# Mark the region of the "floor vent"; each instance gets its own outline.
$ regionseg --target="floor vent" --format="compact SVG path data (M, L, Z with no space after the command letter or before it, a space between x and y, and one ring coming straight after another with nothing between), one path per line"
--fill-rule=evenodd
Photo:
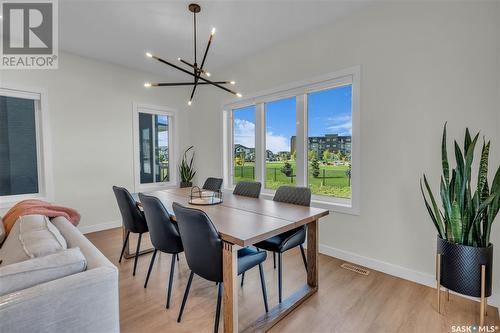
M349 263L344 263L340 266L343 268L354 272L360 274L367 276L370 272L369 270Z

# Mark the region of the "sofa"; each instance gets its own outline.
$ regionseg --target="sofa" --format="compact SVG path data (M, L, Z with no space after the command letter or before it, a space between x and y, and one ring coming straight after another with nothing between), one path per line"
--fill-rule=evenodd
M79 230L63 217L56 217L50 221L57 229L64 238L68 250L73 249L83 255L86 266L82 268L80 272L38 284L0 296L0 333L23 332L51 333L64 332L119 332L119 287L118 270Z

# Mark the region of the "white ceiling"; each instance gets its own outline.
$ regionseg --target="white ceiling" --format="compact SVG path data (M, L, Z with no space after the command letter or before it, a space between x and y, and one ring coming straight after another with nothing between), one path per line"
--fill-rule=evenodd
M181 57L192 62L193 56L193 16L186 8L191 1L155 1L137 0L133 1L103 0L61 0L59 4L59 28L60 48L70 52L154 73L165 74L166 79L186 76L144 56L147 51L178 64L176 58ZM302 32L330 22L349 13L365 3L360 1L275 1L198 1L202 8L198 16L198 55L202 56L212 27L216 27L217 32L204 67L211 71L251 55L280 41L288 39Z

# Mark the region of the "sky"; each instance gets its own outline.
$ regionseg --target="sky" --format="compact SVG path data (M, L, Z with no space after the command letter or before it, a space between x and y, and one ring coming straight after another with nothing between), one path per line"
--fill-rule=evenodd
M309 136L323 136L327 134L352 135L352 86L348 85L331 89L308 94L308 130ZM290 151L290 137L296 134L296 102L295 97L294 97L266 103L266 148L276 153L280 151ZM243 108L234 110L234 142L251 148L255 148L255 105Z

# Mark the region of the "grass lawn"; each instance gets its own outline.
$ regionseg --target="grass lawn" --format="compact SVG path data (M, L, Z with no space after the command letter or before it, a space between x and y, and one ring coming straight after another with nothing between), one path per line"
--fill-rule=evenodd
M312 169L309 165L308 172L309 186L314 194L331 196L343 198L351 198L351 189L346 173L348 166L337 166L320 164L320 174L318 178L312 177ZM265 188L271 189L275 189L282 185L295 184L295 177L288 177L280 171L285 162L266 162L266 171ZM254 163L246 162L244 166L234 166L234 182L245 181L250 181L254 180L254 174L255 168ZM294 176L296 173L296 166L295 162L290 162L294 171Z

